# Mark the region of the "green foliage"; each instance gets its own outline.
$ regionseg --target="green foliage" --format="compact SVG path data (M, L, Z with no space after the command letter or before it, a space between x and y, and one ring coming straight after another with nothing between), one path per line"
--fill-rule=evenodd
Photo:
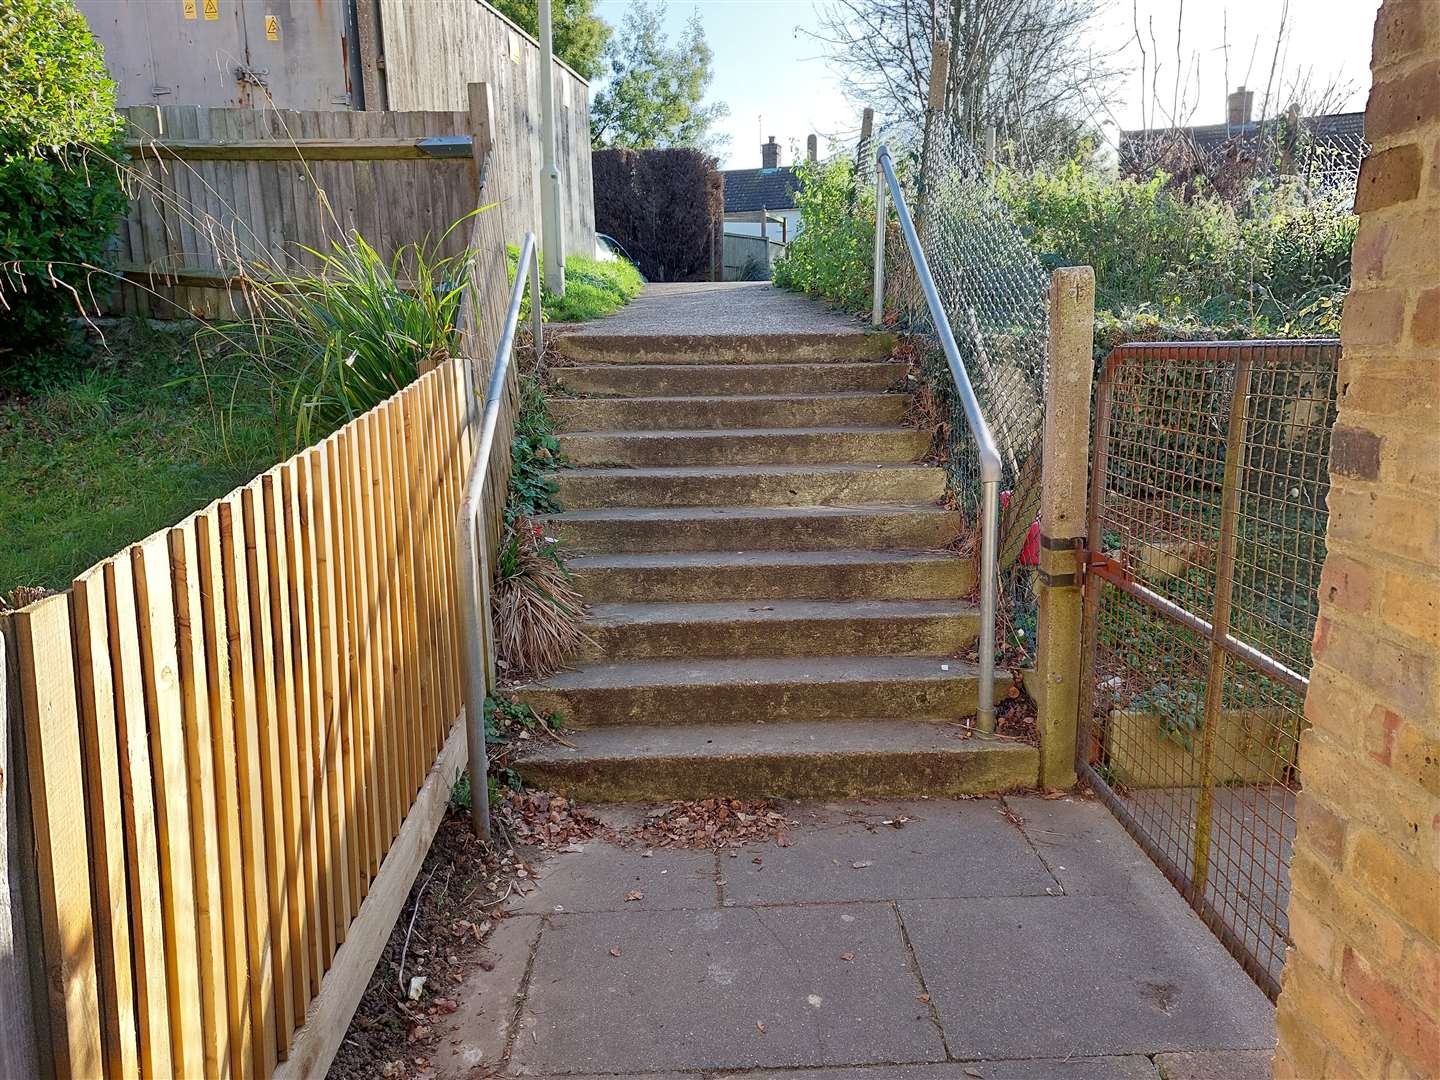
M506 788L518 790L522 787L521 777L511 765L516 747L531 737L561 730L563 717L559 712L541 715L528 704L515 701L503 693L497 692L487 695L484 704L484 713L486 741L490 751L489 796L492 807L499 805ZM473 804L473 793L468 772L462 772L455 781L450 797L450 808L454 811L469 811Z
M307 446L388 398L416 378L421 364L449 357L455 342L455 321L467 280L468 255L441 257L438 244L406 245L387 260L354 232L324 252L312 251L321 265L255 281L251 291L250 318L212 330L252 361L237 374L239 380L257 380L276 389L297 448Z
M795 198L801 214L801 225L784 256L774 266L773 281L777 286L822 298L850 311L861 311L869 307L873 273L874 199L867 185L858 183L854 163L844 158L825 163L807 162L799 168L800 185Z
M724 103L701 104L713 77L713 54L706 41L698 12L692 16L682 37L671 47L662 28L662 8L656 3L634 0L620 31L606 49L609 81L593 100L590 114L593 147L638 149L686 146L709 147L716 141L710 127L729 113Z
M30 398L0 398L0 594L20 584L62 589L80 572L125 546L171 524L241 484L285 455L289 439L268 388L253 380L236 384L235 421L222 439L217 411L202 370L218 381L232 377L241 360L233 355L198 350L193 324L163 334L138 321L108 332L89 370Z
M593 0L552 0L552 42L555 55L587 80L594 80L601 72L601 58L612 33L611 27L593 12ZM539 0L495 0L495 7L533 36L539 37Z
M579 256L567 256L565 262L565 296L558 299L544 284L544 257L541 253L541 278L542 314L545 322L582 322L600 318L613 313L626 305L639 294L645 282L637 268L625 259L605 261ZM510 246L507 250L509 280L513 284L518 258L518 247ZM522 303L520 324L527 325L530 317L530 297L527 290Z
M591 152L596 230L618 240L649 281L688 281L706 272L721 237L724 211L724 179L710 153L692 146L637 150L614 148Z
M120 122L114 110L114 84L107 76L101 47L91 34L84 18L69 0L6 0L0 11L0 87L0 153L33 155L56 152L77 144L105 145L119 132Z
M116 219L125 206L117 170L119 120L114 110L114 85L106 75L102 52L79 12L66 0L7 0L0 8L0 189L0 381L34 389L63 376L80 354L69 325L72 316L94 308L92 293L108 292L107 251Z
M1046 266L1089 264L1097 271L1097 305L1125 319L1136 313L1167 323L1237 326L1247 336L1296 336L1337 332L1340 303L1349 283L1349 254L1357 223L1342 192L1311 189L1294 180L1280 179L1231 203L1210 193L1184 199L1161 173L1148 180L1108 177L1089 166L1083 153L1060 167L1024 174L1003 169L997 176L997 190Z
M512 468L505 508L505 524L513 526L518 518L557 512L560 508L556 498L558 486L547 474L564 464L541 382L532 376L522 376L520 380L520 399L511 446Z

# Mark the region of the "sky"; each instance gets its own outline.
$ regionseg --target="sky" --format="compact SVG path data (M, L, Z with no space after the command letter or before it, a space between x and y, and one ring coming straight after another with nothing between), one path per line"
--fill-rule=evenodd
M810 132L819 135L822 157L830 138L853 138L858 129L860 104L847 101L841 79L825 60L823 45L803 33L819 27L819 0L664 0L665 26L673 41L693 12L698 11L715 58L715 77L708 100L726 102L731 115L719 125L729 144L720 153L722 168L758 167L761 143L772 134L782 146L782 163L791 163ZM1256 109L1270 71L1272 51L1285 0L1114 0L1096 26L1090 47L1117 54L1117 65L1131 72L1120 84L1120 99L1108 129L1141 126L1140 52L1133 38L1136 13L1148 51L1151 31L1162 56L1158 97L1168 105L1173 100L1177 20L1183 11L1181 39L1185 73L1181 85L1186 123L1222 123L1225 113L1227 39L1230 82L1257 88ZM1341 110L1362 110L1369 87L1369 56L1373 24L1380 0L1290 0L1291 24L1285 67L1290 73L1308 67L1319 84L1337 79L1351 86ZM598 0L596 12L618 27L629 0Z

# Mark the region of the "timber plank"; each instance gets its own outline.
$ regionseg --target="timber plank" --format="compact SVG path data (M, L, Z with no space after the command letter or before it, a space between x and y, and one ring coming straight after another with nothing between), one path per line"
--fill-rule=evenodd
M129 896L132 931L135 996L141 1069L145 1074L163 1076L173 1073L161 891L161 875L150 749L146 729L145 703L132 563L124 554L103 564L108 617L122 796L129 809L125 819Z
M232 1077L253 1077L255 1073L249 950L247 946L246 883L248 876L242 852L238 769L245 768L237 754L237 718L234 710L244 692L242 686L237 696L231 668L231 639L237 632L229 617L220 531L219 507L199 512L194 519L196 547L195 575L198 585L201 634L207 672L207 720L199 737L210 740L216 817L215 848L219 889L219 918L224 946L227 1042Z
M94 954L94 923L90 903L90 871L84 803L85 778L79 732L79 696L76 684L68 597L61 594L19 611L11 621L17 635L20 693L24 723L35 863L40 901L40 925L46 960L45 980L52 1020L53 1056L57 1076L82 1078L101 1075L100 998Z
M266 809L261 752L261 689L256 675L255 646L250 585L253 545L246 527L242 492L219 502L219 522L229 659L234 707L237 796L248 952L251 1036L255 1074L264 1078L274 1071L278 1054L275 976L276 951L271 922L268 845L265 831Z
M117 740L114 687L110 664L108 625L103 570L96 566L73 583L71 603L80 698L80 736L86 776L98 948L96 954L100 980L102 1033L107 1077L137 1075L139 1067L126 872L124 816L126 809L121 793L120 746Z
M200 598L199 558L193 520L168 532L168 537L183 723L182 728L188 784L189 826L198 947L197 966L203 1027L204 1075L229 1077L232 1064L229 1053L228 990L225 968L225 944L217 844L219 827L216 804L216 779L210 733L211 698L205 636L212 624L205 621Z
M277 1050L282 1056L287 1052L294 1029L294 960L289 911L289 878L286 854L286 820L280 757L279 717L277 713L275 646L271 610L271 571L266 533L265 494L258 479L241 490L256 692L260 779L260 812L264 825L264 845L273 964L274 1011L269 1014L275 1026Z

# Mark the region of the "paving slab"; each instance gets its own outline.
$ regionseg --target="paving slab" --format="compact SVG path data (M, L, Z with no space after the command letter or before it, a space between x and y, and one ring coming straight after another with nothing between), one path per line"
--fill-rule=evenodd
M648 283L634 300L620 311L604 319L564 328L565 335L671 335L681 326L688 334L839 333L862 334L864 326L855 317L832 311L812 299L774 287L768 282Z
M531 1076L579 1069L628 1075L665 1070L771 1068L945 1060L944 1046L924 1002L891 905L876 903L777 908L742 908L705 912L677 911L625 912L549 916L536 953L522 1025L512 1060L513 1070Z
M898 907L954 1056L1002 1058L1149 1053L1160 1051L1269 1048L1275 1044L1273 1014L1268 1000L1178 896L1157 891L1124 896L1083 896L901 901Z
M877 1080L1157 1080L1158 1075L1154 1066L1145 1056L1135 1056L997 1061L976 1061L929 1065L909 1065L811 1070L782 1073L728 1073L715 1076L710 1080Z
M1022 820L1022 830L1068 895L1130 895L1138 889L1172 889L1162 873L1138 846L1110 811L1100 801L1076 798L1052 799L1006 796L1006 803Z
M536 914L583 912L717 908L719 904L714 854L700 851L653 851L647 856L642 848L623 848L600 842L585 844L583 851L558 854L542 865L537 888L528 893L515 910ZM638 891L640 899L628 899Z
M828 828L799 830L788 848L768 849L734 861L721 859L725 905L794 903L805 901L1056 895L1062 890L1020 831L1002 815L1003 804L994 798L965 801L931 801L890 805L886 817L867 816Z
M442 1020L436 1032L436 1047L430 1055L438 1080L468 1080L480 1066L499 1062L503 1058L510 1020L519 998L531 954L541 930L541 919L532 916L516 915L501 920L487 940L483 955L490 960L490 968L478 964L453 995L459 1008Z
M1232 1051L1169 1053L1156 1055L1155 1061L1161 1080L1271 1080L1273 1073L1273 1050L1257 1051Z

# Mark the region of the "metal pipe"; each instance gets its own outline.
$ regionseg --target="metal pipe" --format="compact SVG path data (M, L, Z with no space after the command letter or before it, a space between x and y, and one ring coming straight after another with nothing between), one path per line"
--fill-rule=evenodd
M888 148L882 146L878 157L911 258L969 426L977 445L982 482L999 481L1002 475L1001 457L990 428L982 413L962 359L914 224L896 176Z
M994 732L996 725L994 698L995 633L998 580L997 560L999 501L999 479L982 482L982 532L980 578L980 621L979 654L980 679L977 700L976 725L980 732Z
M979 633L979 679L976 720L979 731L994 732L995 625L998 584L997 554L999 510L999 485L1003 474L1000 452L973 389L897 177L887 146L878 152L876 268L876 281L881 279L883 260L883 218L879 212L884 200L880 177L888 187L906 244L969 427L977 446L982 487L981 529L982 533L980 576L981 615ZM882 297L877 289L877 306Z
M484 705L491 673L485 633L488 626L488 569L483 542L477 536L477 518L482 499L524 293L528 281L532 290L532 310L538 324L541 300L538 288L538 262L534 232L523 238L505 321L496 349L485 401L478 443L468 471L458 517L458 567L460 614L465 647L462 652L468 758L467 771L471 783L472 826L477 836L489 841L492 830L488 802L488 754L485 735Z
M565 288L565 254L556 135L552 19L552 0L539 0L538 16L541 57L540 87L541 92L542 162L541 191L541 232L545 262L545 281L552 294L558 298L563 297Z
M875 196L876 216L873 246L873 277L872 326L877 327L883 326L885 278L885 228L887 214L885 200L885 177L877 163L875 174Z

